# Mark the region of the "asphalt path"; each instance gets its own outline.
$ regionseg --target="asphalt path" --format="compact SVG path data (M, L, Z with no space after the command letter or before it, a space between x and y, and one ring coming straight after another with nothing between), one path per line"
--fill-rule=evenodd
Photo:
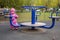
M57 21L54 28L50 29L46 29L47 31L43 33L38 33L40 32L36 33L34 33L28 32L30 33L25 32L21 32L19 28L19 30L11 31L9 27L9 23L8 22L4 22L0 23L0 40L54 40L52 39L56 40L60 40L60 21ZM51 22L49 21L44 21L48 24L46 25L50 25Z

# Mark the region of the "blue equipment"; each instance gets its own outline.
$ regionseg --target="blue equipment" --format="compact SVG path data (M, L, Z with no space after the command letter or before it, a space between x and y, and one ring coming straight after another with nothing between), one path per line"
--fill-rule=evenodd
M36 16L35 18L36 14L35 16L36 9L43 8L47 8L44 6L22 6L22 8L29 9L31 9L32 14L31 12L32 19L31 17L31 22L27 22L19 23L21 24L17 26L24 27L31 27L31 29L35 29L37 27L41 28L50 29L54 27L55 23L55 19L56 19L60 18L60 17L49 17L52 19L52 23L51 26L46 26L46 24L44 23L36 22ZM15 27L16 26L12 24L12 22L11 18L12 18L10 14L10 24Z

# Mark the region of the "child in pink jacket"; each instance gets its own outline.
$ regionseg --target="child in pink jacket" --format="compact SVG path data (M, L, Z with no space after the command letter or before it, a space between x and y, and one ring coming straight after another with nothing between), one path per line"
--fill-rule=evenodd
M10 13L12 17L12 24L18 26L19 24L17 22L18 15L15 13L15 9L13 8L11 8ZM10 27L12 30L17 29L19 28L17 27L13 27L15 26L10 25Z

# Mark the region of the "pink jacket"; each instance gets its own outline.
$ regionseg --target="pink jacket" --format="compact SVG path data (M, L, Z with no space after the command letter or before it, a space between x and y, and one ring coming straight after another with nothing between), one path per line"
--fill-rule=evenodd
M12 22L14 25L18 25L17 20L18 16L15 12L15 9L13 8L12 7L10 11L12 18Z

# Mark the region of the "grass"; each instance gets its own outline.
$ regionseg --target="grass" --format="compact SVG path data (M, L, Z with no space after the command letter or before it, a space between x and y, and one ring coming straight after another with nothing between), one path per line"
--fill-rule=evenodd
M22 13L17 13L19 17L18 20L20 22L31 21L31 12L24 12ZM38 21L47 21L51 19L49 19L50 13L48 12L44 13L41 13L38 17ZM54 15L55 15L55 14L54 13Z
M30 21L31 21L31 13L27 12L29 13L17 13L19 17L18 20L19 22Z
M20 17L18 17L18 22L20 22L31 21L31 12L23 12L21 13L22 12L16 14ZM42 14L39 13L41 12L37 13L41 15L38 16L37 20L38 18L38 21L49 21L50 19L49 20L50 13L48 12L44 13L40 13ZM4 18L2 15L0 18L0 21L9 21L8 18ZM55 15L55 14L54 13L54 15Z

